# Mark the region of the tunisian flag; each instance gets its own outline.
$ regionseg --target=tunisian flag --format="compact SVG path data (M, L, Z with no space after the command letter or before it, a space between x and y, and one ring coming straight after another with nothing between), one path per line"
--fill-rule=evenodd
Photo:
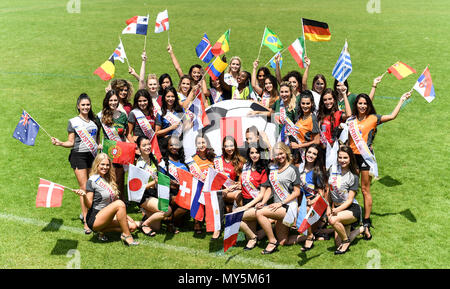
M44 179L40 178L40 182L38 187L38 191L36 199L36 207L61 207L63 194L64 190L64 186L54 183Z

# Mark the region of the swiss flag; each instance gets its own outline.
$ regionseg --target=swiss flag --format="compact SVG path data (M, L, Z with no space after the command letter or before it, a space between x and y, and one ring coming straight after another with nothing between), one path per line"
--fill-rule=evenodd
M176 197L175 196L175 201L179 206L188 210L192 209L191 208L191 197L193 192L193 188L195 191L194 185L197 186L195 183L193 175L189 172L183 169L177 168L177 170L179 181L179 191Z
M36 199L36 207L61 207L62 203L62 199L64 190L64 186L54 183L44 179L40 178L40 182L38 187L38 191Z

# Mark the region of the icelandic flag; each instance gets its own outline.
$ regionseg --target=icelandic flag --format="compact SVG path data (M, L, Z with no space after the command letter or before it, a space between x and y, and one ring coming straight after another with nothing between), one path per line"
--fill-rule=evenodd
M209 120L206 113L204 103L203 103L200 90L198 90L196 97L192 103L189 108L189 111L193 113L194 117L193 124L193 131L196 131L205 127L209 124Z
M235 244L236 244L242 218L245 211L238 211L240 212L236 212L230 213L225 215L225 219L224 240L224 252L225 252L231 247Z
M352 65L349 52L348 49L348 45L346 40L343 48L336 64L332 72L332 76L337 80L340 82L344 82L349 76L352 71Z
M64 190L64 186L60 185L44 179L40 178L36 200L36 207L61 207Z
M212 46L206 34L207 33L205 33L201 41L196 47L196 53L200 60L201 60L206 63L209 63L214 56L211 51Z
M318 199L310 209L305 217L302 221L298 230L299 234L304 232L313 224L318 221L323 214L325 212L328 205L321 195Z
M428 67L427 67L421 75L413 88L426 99L428 103L431 103L435 97L435 92L434 87Z
M35 140L39 130L39 126L25 110L23 110L21 117L13 133L13 137L25 144L30 146L34 146Z
M112 55L112 58L113 56L114 60L118 60L124 63L124 59L128 58L127 57L125 52L124 47L122 43L122 40L120 40L120 42L116 49L114 51Z
M149 15L145 16L135 16L127 20L126 23L128 25L122 32L122 34L134 34L147 35L148 21Z
M299 228L300 228L301 224L305 218L307 214L307 201L305 195L306 194L301 194L303 195L301 203L299 208L299 212L297 218L296 227ZM306 232L302 232L305 234L306 234Z
M209 232L219 231L221 228L220 212L218 200L217 195L217 191L213 191L209 192L205 192L203 193L205 201L205 215L206 227L206 231Z
M202 194L203 185L205 185L200 180L194 179L198 182L197 183L195 190L192 190L191 198L191 202L190 213L191 217L195 219L195 220L202 221L204 216L204 205L199 202L200 197Z
M155 33L160 33L169 30L169 23L168 12L169 11L165 10L162 12L158 13L156 20L155 27Z

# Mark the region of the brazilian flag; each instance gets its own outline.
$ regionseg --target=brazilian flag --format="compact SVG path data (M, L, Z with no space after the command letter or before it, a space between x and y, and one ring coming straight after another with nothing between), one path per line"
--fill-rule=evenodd
M270 49L275 53L279 52L280 51L284 48L278 36L272 31L268 28L266 26L264 33L262 44L266 46Z

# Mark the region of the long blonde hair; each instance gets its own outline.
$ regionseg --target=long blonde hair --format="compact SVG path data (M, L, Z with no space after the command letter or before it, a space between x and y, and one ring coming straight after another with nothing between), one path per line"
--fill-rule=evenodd
M89 175L90 176L94 175L99 174L99 165L103 160L107 159L110 165L110 169L108 171L103 177L111 187L113 190L116 196L118 195L118 188L116 182L115 170L112 162L108 155L105 153L98 153L96 157L93 162L91 171Z
M295 109L296 107L296 98L294 95L294 91L292 85L287 81L282 81L280 85L280 90L281 92L281 87L285 86L289 88L290 94L290 102L287 104L284 105L286 106L288 111L291 111Z
M239 71L237 73L239 74L242 69L242 61L240 57L238 56L233 56L230 60L228 67L227 73L231 73L231 64L233 60L237 60L239 61L240 67Z
M293 158L290 148L284 143L282 142L277 142L274 146L272 152L273 157L275 158L276 154L275 155L275 150L278 149L282 151L286 154L286 159L289 164L292 164Z

